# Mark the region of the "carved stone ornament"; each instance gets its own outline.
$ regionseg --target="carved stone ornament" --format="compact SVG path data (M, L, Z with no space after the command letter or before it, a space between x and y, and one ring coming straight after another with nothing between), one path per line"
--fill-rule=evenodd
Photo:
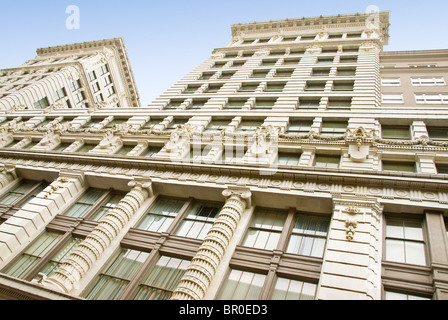
M345 224L346 230L346 239L349 241L353 241L355 233L355 229L357 228L358 223L356 219L354 219L354 216L361 213L359 209L355 207L349 207L343 211L351 216L350 218L346 220Z

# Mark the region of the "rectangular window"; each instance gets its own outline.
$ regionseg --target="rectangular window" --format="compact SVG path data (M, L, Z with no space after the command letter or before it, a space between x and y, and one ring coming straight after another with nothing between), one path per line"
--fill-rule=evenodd
M268 209L256 208L253 219L242 245L244 246L267 250L275 250L277 246L287 216L287 212L275 209Z
M283 278L279 277L276 282L276 283L272 297L272 300L314 300L316 294L317 286L316 284L300 281Z
M314 35L310 36L301 36L300 40L305 41L312 41L314 40L316 36Z
M89 188L74 205L73 205L62 215L75 218L85 216L88 210L90 210L97 201L105 194L105 190L93 188Z
M49 260L38 273L42 273L49 277L55 272L70 255L78 246L83 240L79 238L71 238L55 255L49 258ZM53 243L56 244L59 242L57 237ZM34 278L38 281L38 276Z
M330 70L330 68L314 68L312 71L312 76L329 76Z
M448 164L437 164L436 162L437 173L440 174L448 174Z
M246 60L240 60L236 61L233 61L233 62L232 66L235 67L242 67L246 62Z
M311 131L312 121L300 120L293 120L289 122L289 124L286 133L301 134L307 134Z
M246 103L248 99L242 99L234 98L230 98L224 108L227 109L242 109L242 108Z
M156 232L162 232L166 231L182 208L186 202L185 200L181 200L165 197L160 197L156 202L151 208L142 221L140 222L136 228L149 231Z
M179 108L180 106L184 101L183 99L171 99L169 103L166 105L164 109L167 110L173 110Z
M342 98L336 97L338 98L329 98L328 106L327 109L330 110L348 110L351 108L352 102L352 98Z
M386 220L385 259L388 261L412 264L421 265L427 265L425 244L422 226L422 221L410 219L388 217Z
M214 72L203 72L199 79L202 80L208 80L216 73Z
M276 69L275 77L291 77L294 71L293 69Z
M297 37L298 36L295 36L291 37L285 37L281 40L284 42L287 42L296 41Z
M339 168L341 157L340 155L334 155L316 154L314 162L314 166L320 168L328 168L335 169Z
M255 300L259 299L261 292L266 276L262 274L258 274L250 272L241 271L232 269L226 282L221 290L219 295L218 300Z
M271 57L272 56L276 56L285 55L285 50L274 50L270 52Z
M217 61L217 63L216 61L212 67L215 68L220 68L224 67L227 62L225 61Z
M427 129L428 133L430 139L435 140L448 140L448 127L429 127L428 125Z
M144 279L143 281L139 286L134 300L169 300L189 265L190 265L190 261L166 256L162 256Z
M278 155L278 165L290 166L294 166L298 165L300 158L300 154L298 153L293 153L279 152Z
M177 229L176 235L190 238L199 239L203 240L212 226L222 208L222 204L202 201L195 202L185 218L182 222L178 230Z
M146 252L122 248L115 258L99 276L99 278L96 283L87 295L86 298L89 300L118 300L123 292L140 269L145 261L148 259L149 253Z
M162 147L151 146L146 149L146 150L142 155L142 156L147 157L151 157L156 154L160 152L162 148Z
M354 81L334 81L333 84L333 91L353 91L354 89Z
M419 104L448 104L448 94L415 94L416 103Z
M114 86L110 86L108 87L107 88L107 96L108 98L112 96L114 93L115 95L115 91Z
M329 226L330 222L330 218L321 216L298 214L293 228L286 252L295 254L315 257L322 258L324 253Z
M317 63L320 64L332 64L334 60L334 57L320 57L317 59Z
M113 193L109 195L106 201L104 201L100 207L94 211L89 219L89 220L94 221L99 221L111 210L126 196L125 192L114 191Z
M96 82L91 85L93 93L96 93L100 91L101 90L98 82Z
M220 90L223 85L224 84L210 84L206 90L204 91L207 93L216 93Z
M112 82L111 76L110 75L106 75L108 76L104 77L103 82L104 80L104 85L105 87L111 84Z
M226 119L228 120L212 120L209 124L206 129L208 131L219 131L223 130L227 128L231 121L231 119Z
M411 138L411 133L410 126L403 126L387 125L383 125L381 126L382 134L382 138L385 139L391 139L410 140Z
M56 101L61 99L67 96L67 94L65 89L64 87L60 89L55 92L54 96L54 100Z
M166 128L166 130L174 130L183 125L187 123L188 121L188 119L173 119L173 120Z
M249 120L243 119L238 127L236 131L242 131L247 132L254 131L263 124L264 121L262 120Z
M0 204L10 206L14 206L20 203L25 204L35 197L47 187L48 183L44 183L35 181L27 180L23 180L9 191L4 194L0 197Z
M413 86L444 86L446 85L445 81L443 77L434 77L430 78L411 78L411 82Z
M201 109L208 101L208 99L193 99L193 100L189 106L188 105L188 109Z
M385 104L403 104L404 102L403 94L383 94L382 97L382 103Z
M37 101L33 104L35 109L44 109L49 106L49 103L47 97L45 97Z
M219 79L229 79L233 77L233 75L237 72L233 71L225 71L227 72L222 72L221 77L220 75Z
M253 92L258 88L259 84L260 83L243 83L240 88L239 91L242 92Z
M285 58L283 64L284 65L296 65L300 63L301 59L299 58Z
M382 86L401 86L401 79L399 78L382 78L381 80Z
M326 84L326 82L308 81L307 81L305 89L305 91L324 91Z
M87 74L89 81L93 81L97 79L95 71L91 71L91 72Z
M341 68L337 68L337 72L336 75L339 76L355 76L356 74L356 68L354 67L339 67Z
M16 278L24 279L29 271L40 262L43 257L60 241L64 234L59 234L55 233L45 232L42 236L37 239L32 245L28 247L25 251L15 263L5 271L6 274Z
M269 72L271 70L254 70L251 77L254 78L265 78Z
M316 109L319 107L321 100L321 98L314 98L303 97L299 98L299 103L298 108L301 109Z
M385 291L385 300L431 300L431 299L424 297L407 294L400 293L388 291Z
M279 59L263 59L261 63L262 66L272 66L276 64L278 60Z
M383 171L390 171L407 172L416 173L417 171L416 165L415 162L401 161L391 161L383 160L382 163L382 167Z
M99 70L100 75L104 75L109 72L109 70L107 64L106 64L102 66L101 66Z
M358 59L356 56L341 56L340 59L340 63L356 63Z
M271 98L273 99L265 98L256 98L255 104L254 105L254 109L260 110L261 109L269 110L273 108L277 100L277 98Z
M321 134L324 135L343 135L347 132L348 122L344 121L324 121L322 124Z
M82 153L87 153L92 150L98 145L95 144L85 143L80 149L75 152Z
M186 89L185 89L183 93L186 94L192 94L196 92L202 85L188 85Z
M79 92L75 94L74 95L75 103L79 104L80 103L84 101L85 100L85 96L83 91L82 91L80 92Z

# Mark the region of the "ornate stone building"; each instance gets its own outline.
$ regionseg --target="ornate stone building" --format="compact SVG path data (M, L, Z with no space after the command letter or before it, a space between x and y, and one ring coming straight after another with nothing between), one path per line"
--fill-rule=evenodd
M212 56L146 107L141 105L122 38L39 49L35 58L18 67L0 71L0 299L171 299L175 300L254 299L365 299L448 299L448 246L446 217L448 213L448 91L447 86L448 50L392 52L383 51L389 40L389 12L383 12L237 24L232 26L232 43L213 50Z

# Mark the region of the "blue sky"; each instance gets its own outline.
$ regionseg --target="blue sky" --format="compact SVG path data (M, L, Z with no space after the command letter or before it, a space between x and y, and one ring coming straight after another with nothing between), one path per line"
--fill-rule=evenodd
M230 25L235 23L306 17L364 12L369 5L376 5L380 10L391 11L390 44L384 50L448 49L448 20L446 16L448 9L448 0L407 1L397 0L348 0L344 1L324 0L220 0L167 0L163 1L149 0L130 0L126 1L110 0L17 0L15 1L2 1L2 10L0 18L0 28L2 32L2 46L0 52L0 68L15 67L34 57L37 48L58 45L117 37L124 38L142 101L142 105L146 105L209 57L214 48L225 46L231 41ZM66 28L66 7L74 4L80 8L80 30L70 30Z

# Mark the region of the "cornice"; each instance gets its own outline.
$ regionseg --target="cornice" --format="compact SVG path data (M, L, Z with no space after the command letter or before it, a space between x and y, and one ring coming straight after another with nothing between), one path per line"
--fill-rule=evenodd
M377 172L359 169L328 169L309 167L299 167L292 169L280 167L272 168L262 166L238 164L227 165L214 164L153 160L143 157L133 157L125 158L117 155L71 154L63 154L55 152L45 152L30 150L25 151L17 150L0 150L0 156L1 162L10 165L32 164L33 167L45 166L44 163L53 168L58 168L63 164L70 164L78 166L97 166L102 168L113 167L115 171L123 169L157 170L155 171L183 174L189 173L198 175L205 174L227 175L231 176L278 180L293 179L293 181L304 181L318 183L348 184L392 188L406 188L417 187L423 190L446 191L448 186L448 176L414 173ZM260 171L263 171L264 175L260 177ZM90 167L89 171L94 170Z
M292 30L313 30L320 31L324 25L327 28L333 28L366 27L366 21L371 17L371 13L357 13L355 14L334 15L314 17L306 17L293 19L275 20L256 22L231 24L232 36L235 36L240 33L247 33L254 32L261 33L276 32ZM380 28L385 38L389 38L389 34L388 30L389 26L389 11L380 11L379 14L381 26Z

